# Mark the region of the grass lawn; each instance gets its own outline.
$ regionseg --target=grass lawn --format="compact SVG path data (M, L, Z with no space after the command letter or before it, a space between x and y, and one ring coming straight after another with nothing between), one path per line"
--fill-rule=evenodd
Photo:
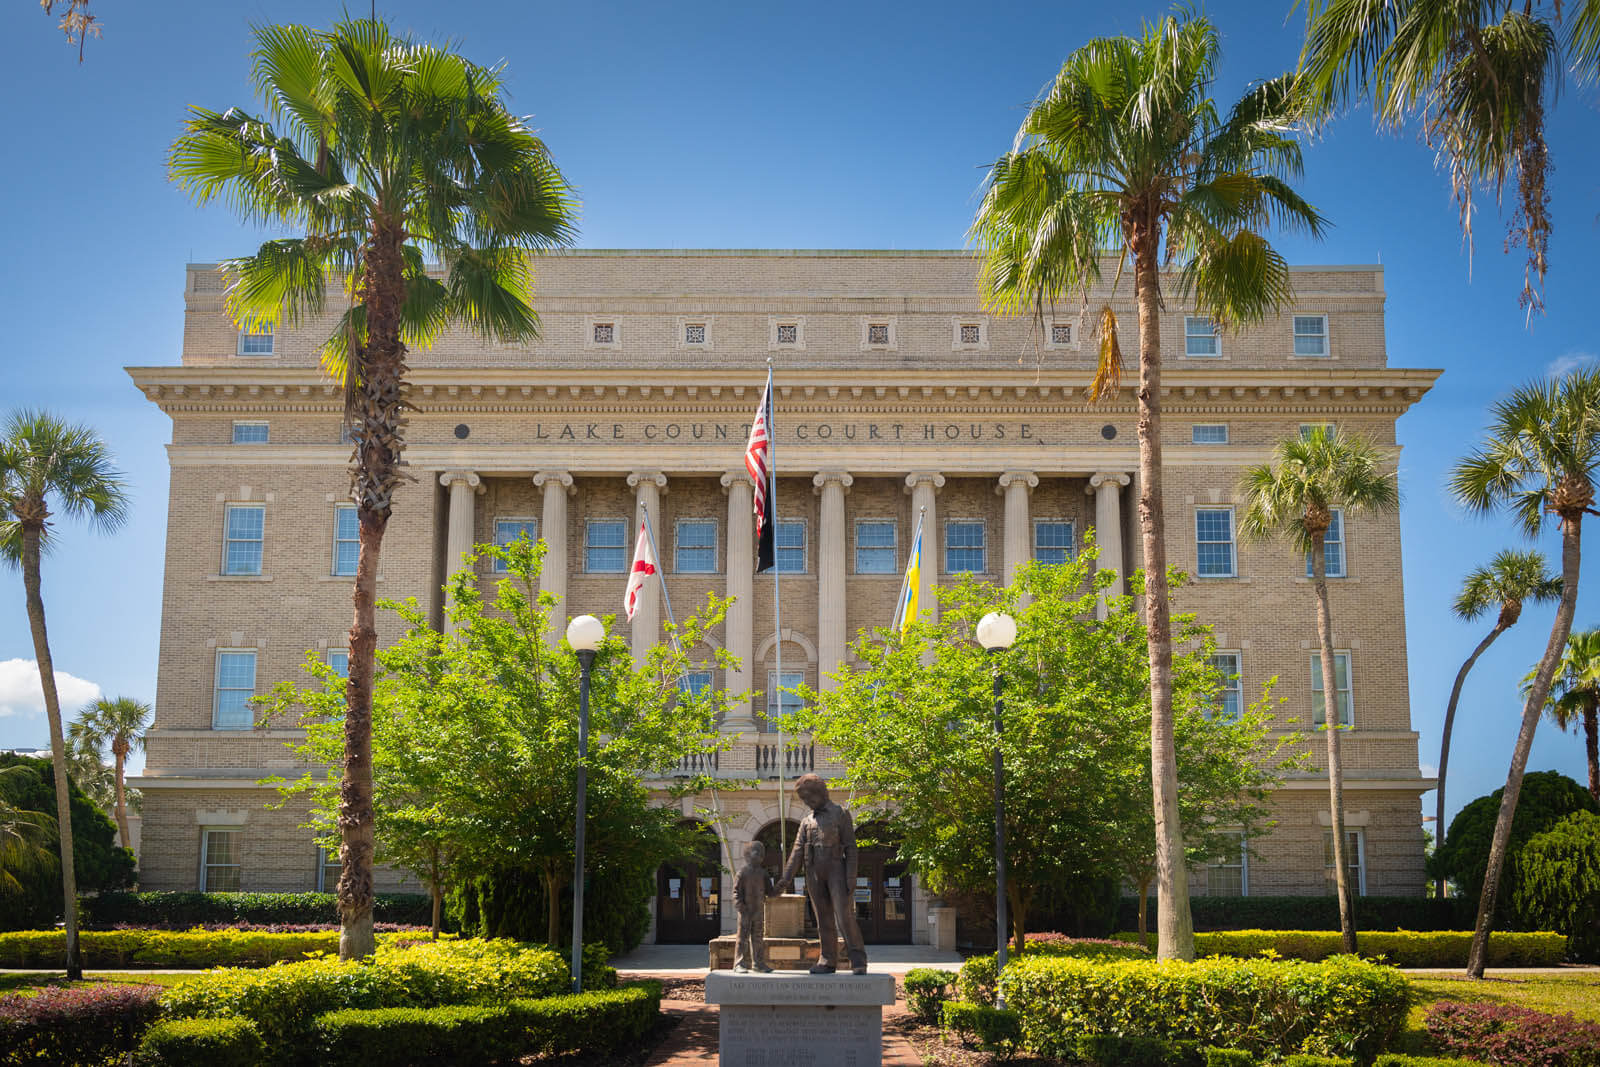
M1427 1010L1433 1003L1444 1000L1461 1002L1482 1001L1508 1004L1554 1014L1570 1013L1580 1018L1600 1022L1600 972L1591 971L1564 975L1540 975L1491 977L1478 982L1459 977L1407 975L1418 998L1408 1017L1406 1030L1399 1039L1397 1051L1425 1053L1431 1050L1423 1022Z
M147 972L132 973L117 971L85 972L85 982L98 984L119 985L138 985L143 984L172 986L194 975L182 973ZM66 985L65 971L0 972L0 994L32 991L49 986Z

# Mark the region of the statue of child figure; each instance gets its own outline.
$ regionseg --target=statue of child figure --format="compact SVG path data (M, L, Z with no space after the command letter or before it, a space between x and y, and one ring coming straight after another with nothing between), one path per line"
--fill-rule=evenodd
M764 935L764 902L766 897L778 895L771 883L763 862L765 853L764 846L758 841L752 841L743 849L744 865L736 875L734 890L734 901L737 914L735 971L739 973L769 973L774 969L768 964Z

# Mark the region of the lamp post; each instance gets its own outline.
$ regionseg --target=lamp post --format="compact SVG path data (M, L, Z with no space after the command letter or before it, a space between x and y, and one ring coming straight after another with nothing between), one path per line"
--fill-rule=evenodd
M578 759L576 791L575 865L573 888L573 935L571 959L572 992L582 992L582 942L586 814L586 769L590 675L597 649L605 637L604 625L594 616L586 614L573 618L567 627L566 637L580 664Z
M1006 964L1008 935L1005 850L1003 760L1001 745L1003 732L1002 713L1002 677L997 656L1012 646L1018 633L1015 619L1005 612L991 612L981 619L977 628L977 638L980 645L988 651L994 663L993 685L995 744L993 757L995 809L995 857L997 876L996 918L997 926L996 981L996 1005L1004 1007L1003 999L998 992L998 979Z

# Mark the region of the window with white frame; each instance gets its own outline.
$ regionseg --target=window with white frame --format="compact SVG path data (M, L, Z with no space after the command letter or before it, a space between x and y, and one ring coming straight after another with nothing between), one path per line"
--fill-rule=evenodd
M200 883L199 887L202 892L239 892L241 888L241 872L242 868L240 850L242 831L232 828L202 828Z
M237 354L241 356L274 356L274 335L271 327L258 327L250 330L242 331L238 334Z
M1075 556L1074 525L1071 521L1055 519L1036 519L1033 525L1033 559L1039 563L1054 565L1067 563Z
M945 527L945 574L984 573L986 568L985 524L982 520L949 520Z
M781 684L777 680L777 671L767 670L766 715L769 721L773 721L778 715L778 696L781 688L782 711L785 716L798 711L804 706L801 698L796 690L804 684L805 676L803 671L783 671Z
M269 442L269 424L264 421L237 421L232 424L232 444L265 444Z
M256 654L255 650L222 650L217 653L215 663L213 729L249 729L254 725L250 703L255 694Z
M338 848L318 847L318 892L335 893L342 868Z
M347 649L331 649L326 652L325 661L328 666L336 676L347 679L349 672L349 654Z
M1302 440L1310 440L1315 433L1320 430L1328 437L1332 437L1336 432L1335 424L1330 423L1318 423L1314 424L1299 424L1299 434Z
M1330 523L1324 537L1324 566L1326 576L1341 578L1346 576L1345 564L1346 560L1342 508L1331 508L1330 513ZM1306 554L1306 577L1313 578L1311 557L1309 549Z
M1242 674L1241 653L1236 651L1216 652L1208 658L1208 664L1217 674L1218 687L1214 713L1220 718L1236 720L1243 710Z
M707 669L687 671L680 676L678 686L682 692L692 698L696 697L712 686L713 678L713 672Z
M806 524L800 520L781 520L776 523L774 530L774 565L778 573L806 574Z
M1207 882L1206 891L1208 896L1228 896L1233 897L1248 896L1248 855L1243 831L1230 832L1226 834L1226 840L1222 852L1206 865Z
M1185 326L1185 355L1190 358L1214 358L1220 356L1220 339L1214 323L1210 318L1202 316L1186 316L1184 320Z
M681 519L675 523L675 540L674 573L715 573L717 569L717 523L710 519Z
M1229 426L1225 423L1220 424L1192 424L1192 443L1198 445L1229 444Z
M1337 710L1340 725L1349 727L1352 723L1352 696L1350 672L1350 657L1348 652L1334 652L1334 666ZM1311 653L1310 658L1314 725L1325 724L1325 701L1323 672L1319 653Z
M1294 346L1294 355L1305 357L1325 357L1329 355L1328 332L1328 321L1326 315L1294 315L1293 320Z
M856 543L855 556L855 570L857 574L892 574L897 572L897 525L894 519L856 519L855 524Z
M626 564L626 545L627 523L622 520L587 520L585 527L585 572L590 573L616 573L624 571Z
M331 573L336 576L352 576L356 574L360 548L357 510L355 504L336 504L334 511L334 529Z
M225 507L224 546L222 573L228 575L260 576L262 570L262 553L264 533L264 504L230 504Z
M495 542L497 546L506 547L525 535L530 542L538 541L538 520L533 518L516 517L496 518L495 527ZM496 573L506 573L507 567L504 560L495 557L491 570Z
M1345 853L1347 876L1355 895L1364 896L1366 892L1365 873L1364 832L1358 829L1347 829ZM1333 835L1331 830L1323 830L1325 885L1325 892L1331 895L1337 892L1336 867L1333 846Z
M1196 510L1197 574L1202 577L1236 577L1234 525L1233 508L1201 508Z

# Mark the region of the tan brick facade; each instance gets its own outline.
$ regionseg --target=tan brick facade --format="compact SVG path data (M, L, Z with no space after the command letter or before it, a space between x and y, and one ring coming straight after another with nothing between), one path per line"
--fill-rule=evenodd
M438 616L450 545L494 539L497 520L562 521L566 545L552 548L568 613L620 614L623 575L586 568L595 520L622 522L627 557L640 501L659 500L653 518L673 606L681 615L713 592L748 590L748 602L711 638L749 663L723 684L757 691L745 723L759 715L775 646L771 578L746 578L751 546L730 536L748 504L741 452L770 355L775 365L780 519L803 524L805 570L782 578L783 670L826 685L828 649L891 617L920 502L927 502L926 570L943 576L949 523L980 524L983 576L996 580L1033 551L1036 522L1071 522L1074 545L1099 521L1116 526L1108 566L1136 567L1137 452L1131 392L1098 407L1086 402L1095 346L1075 312L1033 321L985 316L977 304L972 257L948 252L579 252L544 259L537 280L544 339L528 346L498 346L455 331L430 350L414 353L407 457L416 479L399 492L382 559L380 595L415 596ZM194 888L207 819L238 827L244 889L315 888L318 855L295 810L267 811L259 777L294 772L282 729L218 729L220 653L255 653L254 693L299 674L304 655L342 650L350 619L349 579L335 574L335 507L348 494L337 391L315 365L326 322L279 333L270 356L245 356L222 307L220 276L205 264L187 271L184 349L179 366L132 369L138 387L173 418L172 477L156 723L149 737L142 875L147 888ZM1319 267L1296 270L1296 307L1261 325L1219 339L1217 357L1185 356L1185 317L1176 298L1163 318L1166 491L1171 563L1197 575L1196 511L1233 506L1239 474L1280 437L1310 423L1338 423L1395 450L1395 420L1430 387L1438 372L1387 367L1381 267ZM1368 894L1417 894L1423 887L1417 748L1409 717L1399 519L1353 518L1345 528L1346 576L1332 581L1336 648L1348 652L1354 727L1345 742L1349 825L1360 832ZM1234 544L1231 577L1196 577L1179 595L1240 658L1246 700L1275 675L1284 719L1309 719L1314 622L1303 561L1281 545ZM1253 895L1323 892L1326 791L1312 771L1277 794L1275 830L1255 843L1245 882ZM771 789L722 797L735 850L776 817ZM228 506L261 507L259 539L246 528L245 570L259 547L259 573L226 575L224 529ZM893 570L861 574L858 522L894 523ZM678 571L675 558L683 522L711 525L713 570ZM721 759L722 774L750 777L777 738L756 729ZM1323 316L1325 356L1294 355L1295 316ZM1126 288L1090 297L1091 309L1110 298L1133 352L1133 310ZM266 422L267 443L231 444L237 421ZM1194 425L1226 424L1227 443L1195 444ZM912 896L912 930L926 939L920 896Z

